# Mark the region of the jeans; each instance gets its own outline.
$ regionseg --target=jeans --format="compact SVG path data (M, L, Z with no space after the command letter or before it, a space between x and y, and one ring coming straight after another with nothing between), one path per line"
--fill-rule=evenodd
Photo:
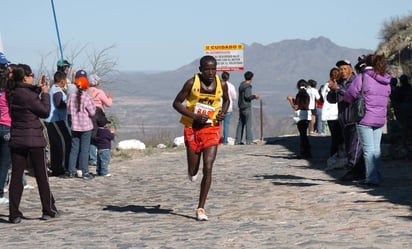
M4 188L6 183L8 172L8 168L11 162L11 157L10 150L8 144L8 143L10 139L10 126L0 125L0 198L4 197Z
M225 114L225 118L223 122L223 142L221 143L226 144L228 143L229 130L230 122L230 121L232 114L232 112L228 112Z
M89 155L90 142L91 140L92 131L78 132L80 131L72 131L72 141L69 162L69 173L73 173L72 174L76 173L76 166L78 155L79 157L79 164L81 168L83 174L89 173L88 161Z
M100 149L96 152L98 153L97 158L97 163L96 170L97 175L102 176L107 175L108 173L108 167L110 162L111 156L110 152L111 153L110 149Z
M322 108L316 108L317 112L316 122L317 128L316 126L317 130L317 133L320 134L324 134L325 132L325 127L326 121L322 121Z
M366 173L365 181L369 183L379 184L380 180L380 159L381 155L380 146L382 134L383 127L375 127L362 125L358 124L357 127L358 134L363 147L363 155L365 162Z
M243 109L239 110L239 119L236 132L235 144L238 144L242 142L244 131L245 129L246 135L246 143L249 144L253 142L253 136L251 127L252 123L251 107L246 109Z
M97 149L96 145L95 145L91 143L90 145L89 152L89 159L88 161L89 165L96 165L97 163Z

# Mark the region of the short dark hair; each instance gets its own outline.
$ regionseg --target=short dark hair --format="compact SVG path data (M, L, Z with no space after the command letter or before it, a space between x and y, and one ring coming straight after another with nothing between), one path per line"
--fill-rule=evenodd
M316 87L317 83L315 80L311 79L309 79L307 83L307 85L308 85L314 88Z
M224 71L221 76L224 81L228 81L230 77L230 74L228 72Z
M210 55L207 55L203 56L200 60L200 67L201 67L209 61L211 61L215 63L216 65L217 63L216 58Z
M54 74L54 83L56 83L62 81L63 79L66 80L66 74L64 72L58 71Z
M251 80L252 79L254 75L251 71L248 71L244 73L244 76L245 80Z

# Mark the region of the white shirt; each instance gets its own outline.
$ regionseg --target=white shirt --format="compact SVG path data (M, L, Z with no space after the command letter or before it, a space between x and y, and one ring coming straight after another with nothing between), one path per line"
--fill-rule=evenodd
M228 88L229 101L230 101L228 110L226 111L228 112L232 112L233 110L233 100L237 99L237 94L236 89L234 85L228 81L226 81Z
M338 118L338 108L337 103L331 103L327 101L327 96L330 91L330 89L328 85L329 84L327 81L321 91L322 96L324 100L321 119L322 121L333 120L337 120Z
M310 98L309 107L310 110L312 110L316 109L316 100L318 100L320 99L320 95L317 89L313 88L309 86L306 89L307 92Z

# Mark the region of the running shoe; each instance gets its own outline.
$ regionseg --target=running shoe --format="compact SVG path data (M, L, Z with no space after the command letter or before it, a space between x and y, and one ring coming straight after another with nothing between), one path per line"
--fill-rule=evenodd
M205 214L205 210L202 208L198 208L196 211L196 217L198 221L207 221L208 219L207 215Z
M193 182L197 180L198 174L198 172L196 175L192 176L189 174L188 175L189 180Z

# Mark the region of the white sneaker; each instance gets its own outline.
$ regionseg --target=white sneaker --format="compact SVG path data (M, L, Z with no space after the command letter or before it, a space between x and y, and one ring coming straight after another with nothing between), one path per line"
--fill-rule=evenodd
M205 210L202 208L198 208L196 211L196 217L198 221L207 221L208 219L207 215L205 214Z
M111 177L111 174L109 173L105 175L101 175L104 177Z
M31 185L27 184L24 186L24 189L34 189L35 187Z
M9 200L7 198L3 197L4 198L0 198L0 204L5 205L9 204Z
M83 176L82 171L83 170L77 170L76 173L77 177L81 178Z
M199 173L198 171L197 174L193 176L192 177L189 173L188 176L189 180L193 182L196 181Z

